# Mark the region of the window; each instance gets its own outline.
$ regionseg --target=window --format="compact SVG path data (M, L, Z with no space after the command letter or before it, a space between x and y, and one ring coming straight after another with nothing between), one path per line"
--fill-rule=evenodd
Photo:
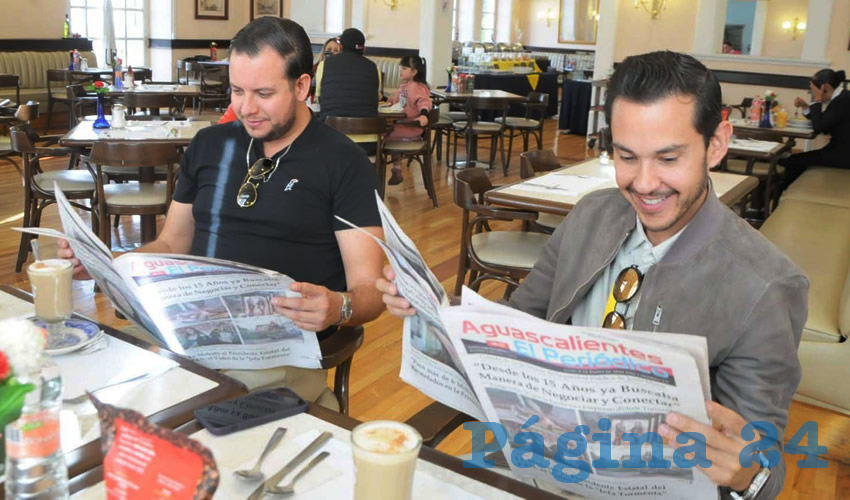
M326 0L325 17L325 31L329 33L341 33L344 28L344 18L346 6L345 4L345 0Z
M457 22L458 0L453 0L452 26L452 39L455 41L459 40L459 34Z
M145 0L112 0L113 12L113 24L115 39L115 48L119 57L124 61L124 65L134 65L141 66L146 64L145 35ZM103 14L104 0L70 0L70 18L72 31L92 40L94 52L100 65L108 65L108 57L106 51L106 42L104 38Z
M494 40L495 33L496 13L496 0L482 0L481 31L481 42L490 42Z

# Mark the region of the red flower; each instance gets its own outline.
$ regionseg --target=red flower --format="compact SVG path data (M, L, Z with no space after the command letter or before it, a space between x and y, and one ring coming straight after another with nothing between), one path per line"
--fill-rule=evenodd
M100 89L98 88L102 88L105 86L105 82L101 81L97 81L95 82L94 83L94 87Z
M7 358L5 354L0 350L0 382L4 381L8 377L10 373L10 366Z

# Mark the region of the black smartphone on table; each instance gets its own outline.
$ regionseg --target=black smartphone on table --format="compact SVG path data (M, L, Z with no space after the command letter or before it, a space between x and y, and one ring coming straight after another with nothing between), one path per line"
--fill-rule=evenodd
M305 412L309 404L293 391L287 388L274 389L261 391L230 400L223 401L196 409L194 414L199 423L213 435L225 435Z

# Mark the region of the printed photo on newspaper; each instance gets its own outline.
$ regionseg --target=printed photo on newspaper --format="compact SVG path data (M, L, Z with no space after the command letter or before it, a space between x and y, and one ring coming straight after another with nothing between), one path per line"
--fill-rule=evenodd
M56 186L57 205L65 233L49 229L25 228L19 230L42 235L67 239L76 255L118 311L155 337L167 348L213 369L260 369L285 365L309 368L321 368L321 352L315 332L301 330L289 319L276 313L271 304L271 297L294 295L289 289L292 279L276 272L239 263L204 257L139 253L126 253L114 259L108 249L89 229L70 205L60 189Z

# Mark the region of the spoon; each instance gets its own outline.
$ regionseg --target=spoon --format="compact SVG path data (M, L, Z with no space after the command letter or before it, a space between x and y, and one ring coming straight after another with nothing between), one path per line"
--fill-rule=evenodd
M37 239L32 239L31 238L30 243L32 250L33 255L36 261L40 261L40 250L39 243Z
M289 496L295 493L294 487L296 482L305 475L319 463L327 457L330 453L326 451L323 451L315 457L303 468L295 475L289 483L281 487L279 486L270 487L265 490L266 493L274 495Z
M262 463L270 452L277 446L284 436L286 432L286 428L278 427L269 440L265 448L257 460L256 464L250 469L242 469L234 471L235 476L244 480L255 481L263 479L264 475L261 469Z

